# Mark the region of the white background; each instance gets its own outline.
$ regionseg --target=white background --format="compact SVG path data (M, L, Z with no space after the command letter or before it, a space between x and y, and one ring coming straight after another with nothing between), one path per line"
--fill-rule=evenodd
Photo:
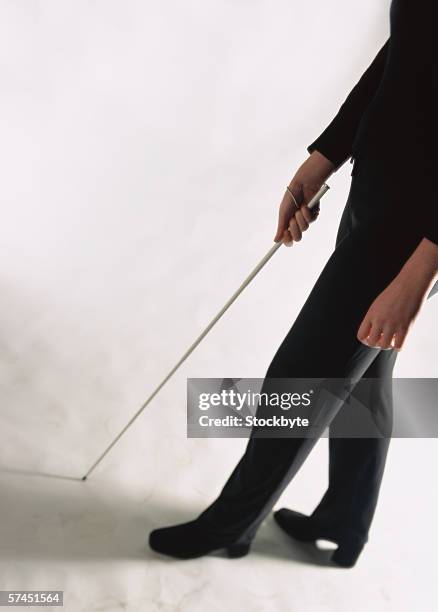
M252 610L351 610L352 593L356 610L412 610L420 595L430 606L433 590L427 540L417 540L411 529L431 528L437 499L429 484L428 466L435 464L435 440L393 441L371 539L356 569L346 572L293 561L299 552L267 520L252 556L235 562L211 558L181 564L153 556L145 545L151 528L195 517L217 494L244 449L245 440L187 440L185 433L186 377L262 377L330 253L349 186L351 165L347 163L330 179L319 220L294 248L280 250L86 484L49 476L81 476L273 243L278 205L285 186L307 154L306 146L322 131L389 35L388 2L265 0L1 1L0 6L0 189L2 208L1 236L0 395L3 418L1 437L1 589L64 589L66 610ZM396 376L436 376L436 306L431 299L423 308L397 361ZM326 440L320 442L281 502L310 513L326 486ZM421 511L421 525L412 518Z

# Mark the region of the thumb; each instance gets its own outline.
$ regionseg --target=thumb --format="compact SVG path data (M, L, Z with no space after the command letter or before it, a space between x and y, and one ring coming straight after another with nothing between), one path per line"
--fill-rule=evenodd
M287 227L287 223L286 216L284 213L280 213L279 216L276 234L275 233L274 241L277 242L281 240L283 238L284 232Z

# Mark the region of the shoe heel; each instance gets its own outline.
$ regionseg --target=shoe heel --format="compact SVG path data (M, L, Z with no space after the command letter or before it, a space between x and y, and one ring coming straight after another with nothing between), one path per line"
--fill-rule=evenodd
M338 547L331 556L331 560L337 565L341 567L350 568L354 566L364 546L365 542L359 541L354 541L346 543L340 543Z
M247 555L250 549L250 544L238 543L240 544L233 544L227 547L227 553L229 558L238 558Z

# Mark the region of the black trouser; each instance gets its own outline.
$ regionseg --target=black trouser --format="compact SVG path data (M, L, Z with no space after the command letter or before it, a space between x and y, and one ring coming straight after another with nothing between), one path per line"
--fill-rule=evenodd
M358 328L371 303L396 275L422 238L401 221L395 226L394 192L388 190L383 169L371 159L359 159L354 164L350 190L337 235L335 248L295 321L276 353L268 369L262 391L268 387L270 378L352 378L357 381L352 394L368 393L367 404L385 429L392 421L392 373L398 351L367 347L357 339ZM236 540L249 541L284 489L299 469L316 442L317 438L267 438L251 435L244 453L217 498L198 518L214 533L236 536ZM329 486L313 514L326 525L367 538L376 505L390 437L361 438L333 437L329 441ZM332 407L323 418L327 427L334 428L346 404L334 398ZM373 386L361 388L360 378L375 378Z

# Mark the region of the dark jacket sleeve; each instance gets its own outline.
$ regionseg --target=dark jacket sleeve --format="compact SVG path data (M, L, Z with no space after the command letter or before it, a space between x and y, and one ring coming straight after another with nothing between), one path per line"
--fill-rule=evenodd
M377 54L372 62L349 94L336 115L325 129L307 148L309 153L316 149L334 163L336 171L351 155L351 150L357 127L364 111L368 105L376 91L381 79L385 65L390 39L388 39Z
M438 158L437 140L438 136L438 85L436 23L438 11L435 0L418 0L414 2L399 2L394 7L393 27L395 35L392 41L391 62L398 71L400 83L399 102L397 112L403 125L400 136L392 151L392 156L397 164L399 176L404 183L410 219L417 218L421 227L421 234L438 245L438 195L436 189L436 181Z

